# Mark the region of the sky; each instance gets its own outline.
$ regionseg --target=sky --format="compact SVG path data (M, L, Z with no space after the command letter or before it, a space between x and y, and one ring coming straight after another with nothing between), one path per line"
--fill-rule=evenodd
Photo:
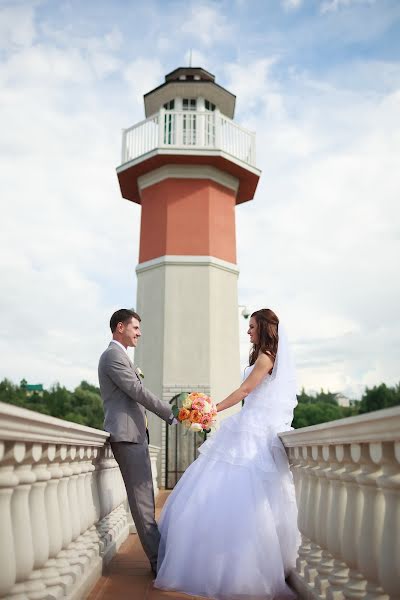
M299 387L309 390L329 389L358 399L366 386L400 382L400 274L400 2L394 0L236 0L224 1L114 0L0 1L0 288L0 378L50 385L58 381L71 389L84 379L97 385L97 361L109 339L108 320L114 309L135 306L140 216L140 207L121 198L115 168L120 164L121 130L144 119L143 94L162 83L166 74L189 61L214 73L218 83L237 95L235 121L257 133L257 166L263 171L254 201L236 207L240 303L252 310L266 306L275 310L289 333L296 361ZM248 355L247 323L238 312L242 367Z

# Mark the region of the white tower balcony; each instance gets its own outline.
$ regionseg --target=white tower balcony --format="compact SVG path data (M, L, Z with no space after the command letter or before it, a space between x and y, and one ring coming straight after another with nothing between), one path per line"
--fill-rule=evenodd
M231 161L239 161L254 168L256 159L255 152L255 133L240 126L217 109L213 111L188 111L168 110L161 108L158 113L127 129L123 130L122 151L122 165L139 158L143 159L145 155L156 149L170 150L175 154L182 154L189 153L194 156L226 153Z

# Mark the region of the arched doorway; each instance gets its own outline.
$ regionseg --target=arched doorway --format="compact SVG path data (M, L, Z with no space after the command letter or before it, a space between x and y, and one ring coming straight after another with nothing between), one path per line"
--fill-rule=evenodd
M181 425L166 427L166 443L165 450L166 454L165 489L173 489L176 484L187 468L198 456L197 450L208 434L200 435L197 433L188 431ZM170 405L181 405L181 400L190 392L181 392L173 397L170 401Z

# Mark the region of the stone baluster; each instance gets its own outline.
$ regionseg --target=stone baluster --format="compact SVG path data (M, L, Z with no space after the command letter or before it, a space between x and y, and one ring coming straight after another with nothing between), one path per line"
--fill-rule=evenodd
M17 442L12 445L10 450L15 467L14 472L18 480L18 484L15 488L11 500L11 514L16 565L16 583L8 593L11 598L20 600L28 598L28 592L37 590L37 583L34 581L27 584L27 580L33 569L34 561L34 554L29 503L29 496L32 485L36 479L30 463L24 462L27 457L27 447L25 443L21 442Z
M94 449L88 447L86 450L85 473L84 486L87 505L88 525L89 530L92 526L96 519L96 513L94 503L94 499L92 495L92 489L91 482L93 478L93 473L95 469L93 462L95 455Z
M295 500L296 504L297 516L298 516L299 505L299 501L301 494L301 489L303 481L301 475L301 463L300 454L297 448L288 448L287 452L290 470L292 475L295 493ZM300 536L295 531L294 533L293 542L296 546L296 563L298 560L299 545L301 544L301 533ZM294 570L294 566L291 565L291 570L289 576Z
M92 455L92 449L88 446L84 451L83 459L81 463L82 472L81 477L83 482L82 487L84 493L85 505L86 529L80 537L86 549L91 561L98 558L99 550L100 546L97 531L94 526L95 518L95 514L92 495L91 494L91 483L92 473L94 470L94 466L91 459Z
M92 478L90 483L91 487L91 494L93 499L93 503L96 517L94 527L96 532L96 536L99 544L100 555L103 555L105 548L106 543L101 531L100 525L101 519L100 485L101 484L100 473L100 461L102 450L101 448L96 448L96 459L94 462L94 470L92 474Z
M99 516L99 501L96 486L96 470L94 462L95 462L98 455L98 448L87 448L87 457L85 483L85 494L88 504L88 516L90 525L87 532L90 543L95 552L96 557L101 552L102 546L100 538L95 525Z
M350 449L348 445L337 444L334 450L335 454L334 467L327 474L331 487L331 509L329 515L329 519L327 537L327 545L330 552L334 559L332 571L328 578L329 584L326 596L328 600L338 600L343 598L343 588L348 581L349 569L347 565L343 560L341 550L341 545L344 528L345 513L346 509L347 493L342 477L351 462Z
M400 462L400 442L392 442L383 445L384 458L383 463L382 475L377 478L377 484L383 493L385 501L385 512L382 537L381 549L378 560L378 575L379 581L386 594L389 594L391 600L400 597L400 480L399 464Z
M308 461L308 457L307 448L301 448L297 447L295 450L299 460L299 477L302 481L298 505L298 525L302 540L301 546L300 546L296 563L296 572L302 577L304 577L304 569L307 564L306 559L310 552L310 542L306 528L307 526L307 509L309 505L310 493L310 475L309 473L311 466Z
M98 480L98 464L100 453L100 448L93 448L93 467L92 476L90 480L90 489L89 493L91 494L93 504L93 508L95 516L95 522L98 522L100 518L100 503L98 485L99 485Z
M65 445L57 446L56 453L56 463L60 477L58 481L57 496L60 518L60 523L61 535L60 542L61 548L55 557L55 563L64 585L64 594L77 583L81 571L75 557L71 557L68 549L72 536L71 514L68 493L68 475L72 472L72 468L65 469L65 461L68 457L68 450Z
M51 476L45 463L46 457L42 444L33 444L30 451L32 466L32 470L35 476L35 481L32 485L29 497L30 517L31 522L34 558L34 569L29 576L29 582L36 581L36 589L29 592L29 598L36 600L47 599L51 597L45 583L44 576L42 569L49 557L49 538L45 502L45 490Z
M78 447L78 457L79 461L77 464L77 470L78 474L77 487L79 510L80 532L81 536L87 530L89 521L88 517L87 502L85 496L85 466L83 462L85 455L85 449L82 447Z
M59 482L58 489L58 495L60 511L62 517L61 521L62 537L62 549L66 548L71 543L73 535L71 510L70 506L68 490L71 476L73 475L73 471L68 463L69 453L67 445L61 445L58 451L60 462L59 466L62 472L62 477Z
M320 469L316 471L316 475L320 480L320 503L315 532L316 541L322 550L320 563L316 567L318 574L315 579L315 588L316 592L319 596L324 597L328 584L328 578L332 571L334 559L328 550L327 533L327 515L331 515L331 487L327 476L331 469L331 463L333 448L332 446L322 446Z
M61 572L66 573L72 577L74 584L76 583L83 570L80 558L70 546L72 542L74 534L74 519L76 518L73 513L74 503L71 503L71 497L70 489L74 473L70 463L71 457L71 447L66 445L61 445L58 450L58 458L61 460L59 466L64 476L59 480L58 489L58 496L61 519L62 543L62 548L57 555L57 561L63 559L67 561L68 568L63 567ZM79 520L75 526L77 532L79 527Z
M319 516L320 502L320 491L321 493L320 478L316 476L320 468L318 462L322 447L314 446L311 451L312 466L309 471L310 483L306 522L306 530L308 539L310 539L310 551L305 558L307 564L304 568L304 580L310 590L313 590L315 577L317 576L317 566L320 564L322 551L320 547L316 542L315 534Z
M60 481L64 474L60 466L60 457L58 449L55 444L49 444L47 448L47 455L49 463L48 468L51 477L46 487L45 496L46 511L48 522L49 544L49 558L45 565L44 575L47 585L52 588L52 594L56 597L61 597L68 594L72 588L74 580L69 568L69 563L64 559L58 557L59 552L62 550L63 540L63 532L61 524L61 515L59 499L59 489Z
M346 485L347 491L347 499L344 526L341 549L343 558L349 568L348 581L344 587L343 592L346 599L351 600L361 600L364 596L367 582L358 570L358 549L360 541L361 527L361 523L363 511L363 496L360 487L357 482L357 476L361 474L363 468L360 464L366 464L369 460L368 446L365 444L350 444L350 454L354 467L347 470L341 476Z
M84 546L79 542L80 530L80 522L78 492L78 478L80 471L77 460L78 455L76 446L73 445L68 448L67 460L68 459L68 466L73 475L69 475L67 492L68 496L69 511L71 519L72 540L65 549L70 563L73 567L83 573L89 560L86 555Z
M78 477L80 470L75 460L77 453L76 447L72 445L69 449L69 458L70 460L69 467L72 472L69 479L68 488L68 495L69 509L71 517L72 537L72 543L80 535L80 525L79 506L77 485Z
M109 447L102 448L102 454L99 463L99 491L101 514L101 519L104 519L112 510L112 483L109 470L112 465L109 453Z
M363 509L358 550L358 568L367 581L365 599L387 599L379 585L378 564L382 538L384 513L384 498L382 492L377 486L377 479L383 474L380 462L382 458L382 443L371 443L368 445L369 451L369 459L366 464L362 463L362 471L356 478L361 488L363 496Z
M121 505L123 500L122 495L120 470L112 454L111 448L108 449L109 455L109 472L112 483L112 509L109 521L112 527L113 535L118 534L122 528L126 519L126 513L124 507Z
M301 490L303 479L301 476L301 461L299 449L298 447L288 449L288 456L290 467L293 477L295 487L296 499L297 506L299 506L301 494Z
M72 460L70 464L73 473L70 484L69 491L69 499L70 509L74 524L72 540L67 549L72 551L75 556L73 564L79 565L82 571L86 571L93 557L93 552L88 547L87 541L83 534L86 532L85 527L87 522L86 515L86 505L84 481L84 467L81 462L85 455L84 449L74 446L69 453Z
M100 520L97 526L100 536L106 548L112 537L109 525L109 515L112 510L112 491L111 493L112 484L109 471L113 463L112 462L110 456L111 449L107 446L101 449L100 458L98 465L98 484L100 508Z
M16 581L17 568L11 514L11 500L14 490L18 483L18 479L14 472L14 466L6 460L10 455L10 447L14 443L0 441L0 544L0 597L5 596L12 588Z

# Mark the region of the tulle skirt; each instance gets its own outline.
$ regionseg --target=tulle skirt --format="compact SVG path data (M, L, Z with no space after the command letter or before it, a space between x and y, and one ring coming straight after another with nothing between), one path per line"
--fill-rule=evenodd
M200 456L189 466L169 497L163 509L159 523L161 536L157 577L154 583L156 587L219 600L264 600L295 597L285 582L285 578L294 566L299 542L297 523L297 511L293 483L284 448L275 432L267 429L253 433L240 426L240 413L223 422L219 431L200 447Z

